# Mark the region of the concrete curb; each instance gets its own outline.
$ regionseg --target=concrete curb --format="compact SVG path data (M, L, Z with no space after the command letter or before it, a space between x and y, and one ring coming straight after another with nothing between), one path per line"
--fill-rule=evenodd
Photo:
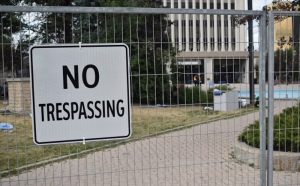
M281 171L300 171L300 153L282 152L278 151L274 151L273 156L273 166L274 170ZM260 149L249 146L245 143L244 142L240 142L236 140L234 148L234 154L236 159L245 163L254 165L254 167L259 168L260 164Z

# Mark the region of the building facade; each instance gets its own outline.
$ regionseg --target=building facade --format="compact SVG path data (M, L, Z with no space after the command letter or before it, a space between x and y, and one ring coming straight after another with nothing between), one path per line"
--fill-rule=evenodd
M275 40L274 50L283 49L287 49L292 46L287 44L288 43L299 42L300 16L289 16L291 17L283 16L278 16L274 26L274 42ZM286 9L281 9L281 7L291 7L290 11L299 11L300 5L299 7L300 1L299 2L293 1L295 2L277 2L271 3L267 5L267 8L272 9L272 7L276 8L276 10L281 11Z
M173 23L170 29L172 43L180 52L177 58L180 65L178 72L181 74L180 79L181 83L190 83L194 74L200 74L203 83L208 83L213 81L215 83L248 83L248 58L249 54L247 50L246 31L245 25L235 25L235 22L231 19L231 15L211 15L195 14L191 15L185 14L173 14L168 17ZM184 9L204 9L227 10L245 10L245 4L244 0L163 0L163 5L171 8Z

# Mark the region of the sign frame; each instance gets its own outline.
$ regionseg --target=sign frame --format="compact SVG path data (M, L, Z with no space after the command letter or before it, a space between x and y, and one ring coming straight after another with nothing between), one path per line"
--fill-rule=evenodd
M116 140L119 139L129 139L132 133L131 124L131 107L130 84L130 68L129 49L127 45L123 43L117 43L95 44L84 44L78 43L80 44L66 44L44 45L34 45L30 47L29 52L29 62L30 76L31 100L32 118L32 122L33 140L36 145L47 145L58 144L77 143L81 143L85 144L85 142L94 141ZM35 63L39 63L34 61L33 51L36 49L40 49L59 48L63 49L66 48L72 48L87 49L92 47L98 47L102 48L109 47L124 47L126 51L126 73L127 91L126 89L127 97L126 95L127 101L127 105L123 106L127 109L128 124L127 122L128 130L128 134L119 136L100 137L94 138L86 138L83 136L82 138L66 140L44 141L38 141L37 136L37 130L36 111L35 102L36 104L35 95L34 79L35 75L34 68Z

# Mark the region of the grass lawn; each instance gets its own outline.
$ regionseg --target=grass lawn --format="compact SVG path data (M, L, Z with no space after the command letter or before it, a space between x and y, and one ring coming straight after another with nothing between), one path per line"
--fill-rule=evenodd
M55 145L43 146L38 146L33 143L32 126L32 122L31 117L27 114L14 114L2 111L0 114L0 122L4 122L12 124L14 127L13 132L9 133L5 133L4 130L0 130L0 165L1 171L11 170L11 174L16 171L14 169L25 165L32 164L59 157L66 155L78 157L78 153L90 149L100 150L105 148L117 146L121 141L113 141L93 142L87 143L84 145L80 143L74 144ZM207 123L209 121L222 119L226 119L228 117L238 117L245 114L257 111L259 109L252 106L248 106L234 111L224 112L222 111L204 110L202 106L196 105L192 105L188 106L159 107L147 106L132 106L132 129L133 131L131 139L137 139L160 134L169 129L179 130L178 127L184 126L189 127L195 124ZM4 108L3 103L0 103L0 108Z

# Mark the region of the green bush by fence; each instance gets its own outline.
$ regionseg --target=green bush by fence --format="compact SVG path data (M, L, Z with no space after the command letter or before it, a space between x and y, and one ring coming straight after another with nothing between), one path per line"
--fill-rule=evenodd
M189 87L181 86L178 92L179 100L179 104L201 104L205 106L206 105L212 105L213 103L213 90L216 89L220 90L221 91L229 91L234 89L226 85L221 85L223 86L218 86L212 87L207 90L202 90L202 87L198 86L193 87Z
M299 152L300 142L300 136L299 113L299 108L300 104L299 103L295 106L284 109L279 115L274 115L274 128L273 133L274 137L273 146L273 150L279 151L292 152ZM253 147L260 148L260 137L259 120L257 120L252 124L251 124L244 129L242 133L238 137L238 141L244 142ZM266 130L268 130L268 125L266 125ZM265 122L268 123L268 117ZM268 137L265 141L267 142Z

